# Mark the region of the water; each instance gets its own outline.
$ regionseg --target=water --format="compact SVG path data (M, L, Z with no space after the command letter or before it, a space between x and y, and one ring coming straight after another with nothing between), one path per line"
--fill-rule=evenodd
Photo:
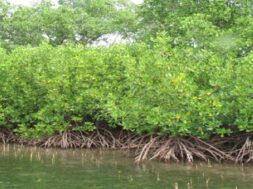
M111 151L69 150L49 149L31 148L14 145L0 145L0 189L86 189L179 189L253 189L253 166L218 165L220 164L209 165L204 163L198 163L194 165L170 164L166 164L154 161L146 163L142 165L135 165L132 158L128 158L123 152Z

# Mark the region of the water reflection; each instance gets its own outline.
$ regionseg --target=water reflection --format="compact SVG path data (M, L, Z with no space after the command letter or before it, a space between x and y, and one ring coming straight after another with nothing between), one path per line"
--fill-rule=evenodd
M38 189L43 188L65 189L74 188L100 189L101 188L109 189L114 188L132 188L181 189L236 189L252 189L253 183L253 167L249 166L242 166L199 163L193 165L185 164L166 164L153 161L139 165L135 165L132 159L125 156L122 152L114 151L88 150L84 150L72 149L68 150L50 149L43 149L35 147L27 147L16 145L0 145L0 188Z

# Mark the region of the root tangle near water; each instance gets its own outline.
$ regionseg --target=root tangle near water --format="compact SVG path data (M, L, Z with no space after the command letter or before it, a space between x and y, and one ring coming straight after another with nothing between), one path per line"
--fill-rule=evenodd
M207 141L205 141L196 137L176 137L152 135L139 135L123 131L117 132L112 132L106 129L98 129L89 133L77 131L65 131L39 140L33 139L26 139L16 135L8 130L0 131L0 142L5 143L18 143L18 144L44 147L71 148L85 148L92 149L90 148L113 149L126 150L126 149L135 154L135 162L140 163L146 160L158 159L167 162L174 161L178 162L183 160L191 163L196 159L205 160L203 161L213 160L218 162L227 161L238 163L246 163L253 162L253 133L247 133L236 136L220 138L215 137Z

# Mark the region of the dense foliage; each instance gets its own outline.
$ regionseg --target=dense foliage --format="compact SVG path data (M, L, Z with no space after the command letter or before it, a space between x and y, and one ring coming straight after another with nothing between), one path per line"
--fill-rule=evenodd
M253 50L253 5L253 1L247 0L165 0L145 0L140 8L139 15L141 21L139 24L139 29L140 37L146 41L150 41L150 36L156 36L158 32L166 32L168 36L171 36L171 43L176 46L187 47L192 47L202 49L207 49L219 53L232 53L238 56L243 56Z
M207 138L213 135L223 136L243 132L253 131L253 2L246 0L222 0L218 1L174 0L145 0L141 6L135 7L126 0L59 0L59 6L55 7L47 1L32 7L12 7L4 0L0 0L0 76L0 127L8 128L26 137L39 137L69 130L91 131L99 127L108 127L112 129L122 129L138 133L142 133L178 136L196 136L202 138ZM127 36L137 36L137 42L130 45L117 45L109 47L92 47L88 45L106 34L116 33ZM138 10L138 19L136 19L136 10Z
M186 136L191 135L206 138L212 135L218 135L223 136L227 134L253 130L253 53L241 59L220 56L205 50L197 50L193 48L173 48L168 44L171 39L162 36L153 41L154 46L150 47L144 43L140 43L130 46L115 46L108 48L91 48L70 45L55 47L45 44L35 48L29 47L21 47L8 54L1 50L0 69L1 80L0 85L0 121L1 127L9 127L24 136L30 136L37 137L45 135L50 135L58 131L73 130L89 131L94 129L102 123L107 123L110 128L119 128L140 133L154 133Z
M51 2L45 0L35 6L29 7L14 7L7 3L6 0L0 0L0 46L8 49L12 49L20 45L28 45L36 46L40 44L45 40L54 46L63 44L68 42L72 42L78 44L90 44L106 34L117 33L121 34L123 37L131 34L128 34L134 30L135 16L135 12L132 3L127 0L81 0L83 1L64 0L60 1L58 6L54 6Z

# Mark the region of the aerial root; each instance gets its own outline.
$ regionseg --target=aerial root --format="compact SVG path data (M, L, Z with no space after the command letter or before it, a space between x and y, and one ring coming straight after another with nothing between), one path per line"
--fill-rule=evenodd
M77 131L65 131L54 135L45 139L43 143L40 145L43 147L51 147L70 148L89 148L87 149L94 148L117 148L119 142L118 141L109 130L103 129L100 130L96 129L98 130L88 133Z
M191 164L195 159L200 159L206 161L210 159L215 160L219 162L223 160L233 160L232 156L222 151L216 147L209 143L197 138L193 137L177 137L173 138L169 137L160 137L150 137L150 140L143 145L139 143L138 145L143 147L140 149L136 149L138 155L136 157L135 162L139 163L147 159L159 159L165 161L176 161L185 160Z
M246 163L253 162L253 142L252 137L253 139L253 133L246 133L235 136L228 137L222 138L216 138L212 143L219 149L230 156L235 163Z
M235 162L238 163L246 163L253 162L253 144L252 135L248 134L250 135L244 136L238 136L233 140L237 142L234 142L233 150L230 150L230 152L235 158Z
M3 132L1 132L0 135L0 142L4 144L6 143L6 134Z
M225 161L229 161L237 163L246 163L253 162L253 133L246 133L235 136L221 138L219 137L214 137L207 141L194 137L176 137L153 135L141 135L123 131L112 132L103 128L101 128L91 132L84 132L67 130L63 132L59 132L52 136L46 137L42 139L27 139L15 134L9 130L4 130L0 131L0 142L5 143L16 143L26 145L46 147L69 148L89 148L116 149L127 150L134 153L136 163L140 163L146 160L158 159L165 162L175 161L177 162L183 160L192 163L194 160L199 159L206 161L211 160L218 162Z

